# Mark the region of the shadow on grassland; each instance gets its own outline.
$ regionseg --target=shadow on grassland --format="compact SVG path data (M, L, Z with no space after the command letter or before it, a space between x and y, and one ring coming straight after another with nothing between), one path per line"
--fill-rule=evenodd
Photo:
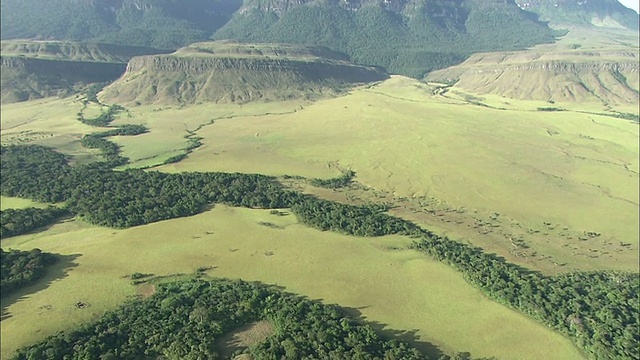
M70 270L78 265L78 264L74 262L81 254L66 255L54 254L56 256L57 262L45 269L45 275L33 284L16 290L12 293L5 296L0 299L1 309L0 322L11 317L11 315L7 309L13 304L23 300L28 299L30 294L36 293L47 288L55 281L67 277Z
M404 342L415 348L430 359L438 359L445 354L435 345L425 341L421 340L417 334L418 330L398 330L389 328L389 326L380 322L367 320L362 314L359 308L339 307L346 313L361 323L369 326L377 333L388 339L396 339Z

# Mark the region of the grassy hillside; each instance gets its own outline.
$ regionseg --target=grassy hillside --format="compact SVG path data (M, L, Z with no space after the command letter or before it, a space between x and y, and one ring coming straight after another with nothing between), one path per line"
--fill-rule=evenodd
M340 175L340 168L356 171L356 181L367 186L369 190L337 192L328 190L317 194L345 201L386 201L400 205L393 212L464 241L469 241L519 264L550 273L575 269L637 269L637 219L638 127L627 120L597 114L606 112L597 104L581 104L575 110L555 112L536 110L547 102L507 101L501 98L469 98L437 95L437 88L402 78L393 78L371 88L354 90L350 95L309 104L303 102L193 105L184 108L152 105L130 108L129 114L113 124L135 123L145 125L150 131L137 137L113 137L134 167L159 165L169 158L186 152L192 139L200 138L198 147L183 161L163 167L166 171L226 171L255 172L273 175L302 175L309 178L330 178ZM71 116L62 116L74 107L70 99L45 102L3 105L2 144L28 142L54 146L85 161L92 158L92 152L79 146L81 134L94 131ZM509 107L505 110L481 106L483 102ZM45 106L50 114L60 111L60 116L44 116L41 112ZM597 238L584 235L590 232L601 233ZM513 245L522 239L527 247Z
M168 171L226 171L259 172L273 175L338 176L340 168L356 171L356 181L367 186L369 190L352 193L320 192L324 196L349 201L387 201L399 204L396 213L482 247L523 265L551 272L573 269L637 269L637 233L638 127L631 122L611 117L567 111L557 112L537 111L535 102L529 110L526 102L512 103L510 110L499 110L473 104L466 100L431 95L435 89L401 78L393 78L369 89L359 89L348 96L318 102L294 113L209 119L197 116L198 108L161 111L148 118L135 110L132 120L155 125L159 132L160 123L187 116L211 124L196 131L203 145L181 162L163 167ZM125 152L138 152L136 144L126 141ZM526 248L511 244L518 239L526 242ZM599 232L601 237L585 237L586 232ZM187 123L188 129L197 129L199 125ZM630 250L620 244L632 243ZM174 133L175 140L184 135Z
M266 44L244 44L225 42L195 43L168 55L137 57L131 60L123 77L106 88L100 95L107 103L164 104L190 104L202 102L233 102L244 103L257 100L267 101L316 98L328 94L334 94L356 84L382 80L388 76L383 72L373 67L358 66L345 61L347 56L321 48L308 48L301 46Z

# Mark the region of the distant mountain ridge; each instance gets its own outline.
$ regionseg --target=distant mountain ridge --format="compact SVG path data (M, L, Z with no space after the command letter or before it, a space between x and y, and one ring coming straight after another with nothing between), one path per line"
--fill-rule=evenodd
M558 24L590 25L614 27L618 26L634 30L638 30L640 17L635 11L627 8L616 0L516 0L519 6L523 9L535 12L541 15L542 19Z
M356 63L383 66L390 72L419 77L429 71L461 62L473 52L519 49L553 41L555 33L532 13L521 10L513 0L3 0L0 23L2 39L21 38L62 39L114 43L172 49L208 39L231 39L249 42L274 42L324 46L348 54Z

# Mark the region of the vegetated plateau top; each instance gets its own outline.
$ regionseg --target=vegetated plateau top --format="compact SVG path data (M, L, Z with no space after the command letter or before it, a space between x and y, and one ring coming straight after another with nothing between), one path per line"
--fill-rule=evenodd
M305 46L290 44L260 43L241 43L233 41L212 41L195 43L179 49L173 53L166 56L177 57L191 57L189 56L204 57L235 58L264 59L268 59L275 58L283 60L336 62L349 62L349 58L347 55L333 51L325 47L317 46Z

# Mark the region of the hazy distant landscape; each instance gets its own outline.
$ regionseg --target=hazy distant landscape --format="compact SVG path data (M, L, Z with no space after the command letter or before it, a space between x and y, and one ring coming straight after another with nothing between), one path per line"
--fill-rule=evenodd
M354 1L118 0L8 0L1 2L1 203L0 222L2 281L1 359L637 359L639 346L640 86L638 14L614 0L514 1L482 0Z

